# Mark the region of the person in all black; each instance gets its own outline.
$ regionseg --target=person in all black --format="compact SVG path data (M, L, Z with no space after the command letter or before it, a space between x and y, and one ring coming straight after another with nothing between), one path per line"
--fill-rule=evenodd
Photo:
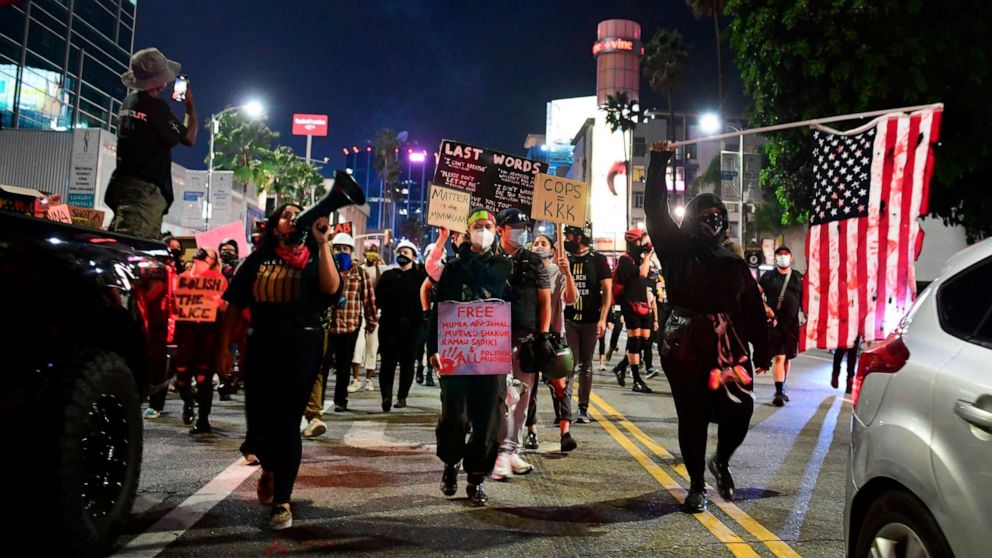
M509 476L529 473L534 468L519 456L531 391L536 389L539 369L554 352L550 345L551 305L551 285L548 271L541 257L523 246L528 242L530 230L530 220L527 214L516 208L506 208L497 215L497 230L500 237L500 250L511 259L514 268L507 288L511 305L512 336L514 349L513 366L513 380L520 385L520 400L509 411L499 455L492 474L493 480L501 480Z
M130 70L121 76L122 82L132 91L123 102L119 115L116 167L107 188L104 201L115 213L108 230L146 238L158 239L161 234L163 215L167 212L174 198L171 174L171 150L178 142L191 147L197 138L198 122L192 92L188 89L184 101L187 116L181 124L172 113L167 103L157 97L176 76L181 65L168 59L157 49L149 48L137 52L131 57Z
M647 234L639 228L633 228L624 233L628 251L619 257L614 275L613 294L620 306L628 334L626 356L634 380L633 392L652 393L640 375L641 351L652 332L652 324L653 320L648 299L648 277L651 264L652 248ZM623 387L625 371L621 369L615 369L618 383Z
M278 207L269 217L261 246L246 258L237 271L223 297L230 305L224 316L218 354L218 369L225 375L233 363L229 347L243 317L242 308L251 310L252 330L249 337L245 376L247 428L251 451L259 458L263 471L257 489L259 503L273 505L269 522L271 529L284 529L292 525L290 500L302 457L300 422L320 367L324 337L321 319L330 304L337 300L341 283L328 240L326 217L318 218L311 228L309 239L294 224L302 208L294 203Z
M441 415L436 428L437 455L445 464L441 482L441 492L449 497L457 493L457 476L461 465L468 475L466 493L474 505L484 505L488 500L484 485L485 478L492 472L499 451L500 433L506 412L506 375L446 375L438 351L438 309L440 304L447 301L461 302L491 299L508 300L508 285L513 268L511 259L495 252L495 215L483 208L477 207L470 210L467 223L471 242L458 251L459 256L447 263L435 287L437 301L431 313L427 347L433 368L439 372L441 399ZM466 442L466 433L470 423L472 432ZM508 364L506 374L512 373Z
M833 364L831 382L831 386L835 389L839 387L839 379L841 367L841 363L846 355L847 359L847 364L846 368L847 372L845 394L851 394L855 375L856 364L860 350L861 340L860 336L854 340L852 347L840 347L836 349L833 358Z
M420 288L427 276L422 266L414 266L418 248L410 242L405 240L400 242L395 250L396 262L400 267L385 271L375 288L375 299L381 312L379 324L380 353L382 357L380 376L380 386L383 412L388 412L393 408L392 391L397 364L401 370L395 408L406 408L406 400L414 379L416 351L423 335L424 323L420 299Z
M765 272L758 282L764 294L766 316L771 325L770 338L774 380L776 391L772 401L775 406L782 407L790 399L784 391L784 385L791 366L791 360L797 356L799 339L800 323L799 315L802 298L802 274L792 269L792 252L787 246L779 246L774 253L776 269Z
M564 247L568 253L568 259L578 292L578 299L565 307L565 329L568 345L572 348L575 359L575 368L579 383L578 396L578 414L575 419L578 423L590 423L588 411L593 375L593 352L598 338L602 357L608 317L612 303L612 272L605 256L591 249L593 240L591 226L587 222L585 228L566 226Z
M646 225L656 248L665 276L667 296L673 308L664 330L661 358L664 372L670 384L678 416L679 446L692 483L683 505L684 512L699 513L706 509L704 476L708 423L715 419L719 424L717 454L709 460L709 468L716 478L718 492L727 500L733 499L735 489L728 461L746 436L753 407L750 378L734 369L747 372L751 366L748 344L754 347L753 363L760 374L770 366L765 314L759 289L743 259L722 246L719 235L729 226L727 209L714 194L700 194L687 203L681 227L670 216L665 173L675 147L667 142L657 142L652 147L645 196ZM740 381L733 381L728 373L714 392L708 385L713 370L733 372Z

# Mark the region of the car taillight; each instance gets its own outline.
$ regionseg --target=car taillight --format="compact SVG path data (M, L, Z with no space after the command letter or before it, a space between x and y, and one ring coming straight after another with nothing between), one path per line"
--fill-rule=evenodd
M852 388L852 403L856 404L864 381L868 374L875 373L894 373L901 369L908 360L910 354L902 339L901 333L896 332L878 344L862 352L858 363L856 376Z

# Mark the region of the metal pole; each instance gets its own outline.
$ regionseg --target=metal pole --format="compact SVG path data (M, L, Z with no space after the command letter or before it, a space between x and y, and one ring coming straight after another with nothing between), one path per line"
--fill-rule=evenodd
M671 145L675 147L736 137L740 135L750 135L829 123L885 115L895 113L911 112L928 109L943 110L943 102L934 104L920 105L835 116L826 118L806 120L777 125L746 129L741 131L676 142Z
M209 225L211 210L211 205L210 201L211 197L214 162L214 144L218 123L216 115L212 115L210 122L210 139L208 165L208 180L206 198L206 207L204 225L204 231L209 230Z
M312 135L308 134L307 136L306 151L306 161L308 165L311 165L312 141ZM313 205L315 201L314 199L315 195L315 186L312 185L310 189L310 205Z
M744 230L745 220L744 187L744 136L743 134L739 136L739 171L740 203L739 241L740 246L743 251L744 248Z

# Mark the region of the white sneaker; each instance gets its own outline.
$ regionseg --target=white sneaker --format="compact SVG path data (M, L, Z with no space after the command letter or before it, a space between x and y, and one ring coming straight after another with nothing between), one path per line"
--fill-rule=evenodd
M498 456L491 476L492 480L499 481L513 475L513 471L511 467L511 455L508 453L501 452Z
M326 424L318 418L314 418L309 421L308 425L303 432L303 436L309 438L323 435L327 429Z
M159 418L161 413L159 411L152 408L148 408L143 415L145 419L155 419Z
M376 387L374 378L370 378L365 381L364 388L365 392L372 392L377 391L377 387Z
M514 475L525 475L529 473L533 470L533 466L521 458L518 453L510 454L509 461L511 469Z
M354 393L363 389L363 381L357 378L352 378L347 388L347 393Z

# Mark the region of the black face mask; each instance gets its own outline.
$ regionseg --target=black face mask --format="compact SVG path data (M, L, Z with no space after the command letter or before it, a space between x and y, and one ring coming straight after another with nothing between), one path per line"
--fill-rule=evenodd
M723 231L724 225L724 220L722 215L718 213L712 213L700 218L701 230L706 236L716 237Z
M396 260L397 264L401 266L405 266L411 263L412 263L412 259L404 255L400 255L396 257Z
M567 251L574 254L576 254L581 250L580 243L576 240L568 240L564 242L564 246Z
M457 246L456 251L458 257L465 258L471 257L473 253L472 248L472 243L469 241L467 241Z
M220 255L221 260L228 265L234 265L239 259L237 254L230 252L222 252Z

